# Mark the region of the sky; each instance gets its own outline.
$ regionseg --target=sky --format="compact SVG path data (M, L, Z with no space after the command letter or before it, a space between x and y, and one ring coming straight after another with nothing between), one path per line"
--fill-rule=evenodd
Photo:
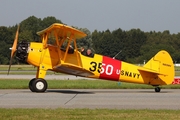
M172 33L176 34L180 32L180 0L1 0L0 5L0 26L6 26L8 27L17 24L31 16L34 16L42 19L49 16L52 16L60 20L64 23L71 26L76 26L80 28L86 28L93 32L94 30L103 31L108 29L111 31L116 30L120 28L127 31L133 29L140 29L143 31L147 32L151 31L162 32L165 30L169 30L171 34Z

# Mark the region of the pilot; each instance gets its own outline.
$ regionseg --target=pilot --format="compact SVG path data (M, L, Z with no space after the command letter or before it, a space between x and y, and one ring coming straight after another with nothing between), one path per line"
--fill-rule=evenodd
M74 47L73 49L72 45L70 45L68 51L69 54L73 54L74 52Z
M91 50L92 49L87 49L86 55L90 57L94 57L94 55Z
M81 50L81 54L89 57L94 57L94 55L91 50L92 49L89 49L85 50L82 46Z

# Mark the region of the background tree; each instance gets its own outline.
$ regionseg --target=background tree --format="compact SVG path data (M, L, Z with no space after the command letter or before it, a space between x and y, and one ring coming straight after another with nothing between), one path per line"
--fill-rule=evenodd
M9 62L10 50L9 49L11 46L10 45L13 35L13 33L11 29L3 26L1 26L0 29L0 64L8 64Z

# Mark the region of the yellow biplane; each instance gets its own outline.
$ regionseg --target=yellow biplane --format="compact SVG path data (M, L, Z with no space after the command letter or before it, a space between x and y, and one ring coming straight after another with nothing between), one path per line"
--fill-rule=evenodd
M159 52L146 63L143 67L135 65L108 57L97 54L93 54L92 56L88 56L81 53L77 47L76 42L79 39L86 37L86 34L72 27L57 23L54 23L49 27L37 33L41 38L42 42L26 42L22 41L17 45L19 27L18 27L13 45L11 49L12 50L11 55L10 64L8 72L9 73L11 62L15 52L16 52L16 57L19 61L28 63L38 68L37 69L36 77L29 81L29 89L33 92L45 92L48 86L46 80L44 79L47 70L69 74L77 76L100 79L116 81L144 84L155 86L155 92L160 92L161 88L158 86L172 84L174 77L174 65L171 57L168 52L163 50ZM71 45L74 45L73 49Z

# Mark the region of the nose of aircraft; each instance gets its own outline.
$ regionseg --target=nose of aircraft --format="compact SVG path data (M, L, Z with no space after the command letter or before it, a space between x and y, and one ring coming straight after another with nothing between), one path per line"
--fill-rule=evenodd
M16 54L16 58L20 61L18 62L25 63L26 63L26 60L28 52L29 43L30 42L22 41L18 44Z

